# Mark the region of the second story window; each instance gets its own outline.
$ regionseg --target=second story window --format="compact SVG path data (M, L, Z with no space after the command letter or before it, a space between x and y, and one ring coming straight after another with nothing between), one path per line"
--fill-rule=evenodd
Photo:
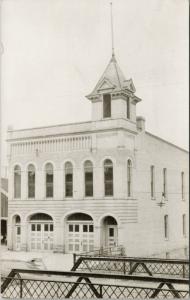
M85 183L85 196L88 197L92 197L93 195L93 166L91 161L86 161L84 165L84 169Z
M71 162L66 162L65 165L65 197L73 197L73 167Z
M165 215L164 218L164 235L165 239L168 239L169 235L168 222L168 215Z
M181 190L182 200L186 199L185 198L184 187L184 172L181 172Z
M131 197L132 193L132 163L130 159L127 161L127 193L128 197Z
M106 159L104 162L104 188L105 196L113 196L113 164L111 160L110 159Z
M54 179L53 176L54 178L53 173L53 165L51 163L47 163L45 168L46 176L45 174L46 178L46 198L52 198L53 196L53 183Z
M17 199L21 198L21 170L20 166L16 165L14 169L14 198L19 198Z
M155 196L155 179L154 181L155 177L155 169L153 165L150 167L150 171L151 175L150 173L151 177L151 198L154 198Z
M163 193L162 194L165 199L167 198L167 169L165 168L163 168Z
M107 118L111 117L111 95L109 94L104 94L103 97L103 118Z
M35 198L35 169L34 165L30 164L28 167L28 198Z
M127 97L126 104L126 108L127 112L126 110L127 118L128 119L130 119L130 102L129 97Z

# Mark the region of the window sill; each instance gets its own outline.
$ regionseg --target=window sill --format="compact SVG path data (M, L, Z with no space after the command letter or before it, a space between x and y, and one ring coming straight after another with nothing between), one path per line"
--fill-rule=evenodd
M151 197L151 200L156 201L156 197Z

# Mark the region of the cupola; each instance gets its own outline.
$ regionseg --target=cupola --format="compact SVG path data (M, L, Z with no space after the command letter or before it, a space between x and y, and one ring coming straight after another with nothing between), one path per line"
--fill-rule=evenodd
M133 83L132 79L126 79L118 64L114 54L113 53L111 59L103 74L100 78L98 82L93 90L90 94L86 96L92 103L92 120L95 121L104 119L109 118L114 119L121 118L130 120L136 122L136 104L142 100L135 95L135 87Z

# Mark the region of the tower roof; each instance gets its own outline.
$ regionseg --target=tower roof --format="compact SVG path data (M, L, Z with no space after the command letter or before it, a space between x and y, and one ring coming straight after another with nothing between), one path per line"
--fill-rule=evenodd
M135 88L132 79L126 80L126 79L118 64L116 60L115 55L112 55L112 57L110 61L103 74L99 80L91 94L86 97L90 97L107 90L111 92L119 91L127 89L133 93L135 92Z

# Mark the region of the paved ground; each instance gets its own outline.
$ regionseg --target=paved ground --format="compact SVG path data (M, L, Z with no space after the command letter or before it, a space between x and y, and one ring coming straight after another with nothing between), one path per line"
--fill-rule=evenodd
M27 252L20 252L7 250L6 246L1 246L1 260L0 258L1 266L1 273L2 277L8 275L12 268L36 269L44 269L62 271L68 271L72 269L73 263L73 258L72 254L51 253ZM152 287L156 285L152 283L142 282L128 281L123 282L122 280L113 280L107 279L103 281L107 284L117 284L133 286L141 286ZM54 278L54 276L48 276L47 280L52 280L52 279L64 281L63 277L57 278L59 277ZM75 281L77 278L68 278L68 277L64 280L69 281ZM99 279L93 279L94 284L96 282L102 283L102 280ZM180 288L185 289L188 287L181 285ZM26 274L25 277L29 277ZM34 275L31 276L34 277Z
M68 271L72 268L73 264L73 258L72 254L53 253L25 252L20 252L7 250L6 246L1 246L1 260L0 258L1 266L1 272L2 276L7 276L11 269L15 268L38 269L43 269L63 271Z

